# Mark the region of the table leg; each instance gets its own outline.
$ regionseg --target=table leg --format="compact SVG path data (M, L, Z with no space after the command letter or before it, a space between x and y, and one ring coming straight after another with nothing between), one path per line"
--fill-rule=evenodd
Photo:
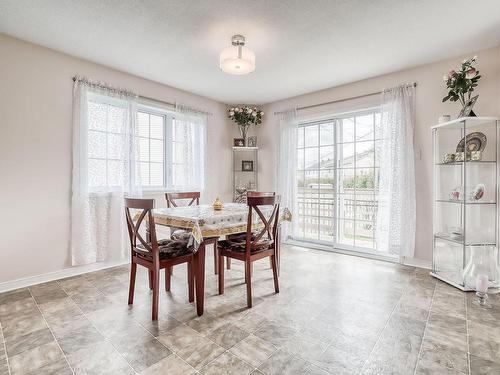
M206 243L202 242L199 247L197 252L195 255L195 275L196 297L196 301L197 315L199 316L203 315L204 309L204 293L205 271L205 244Z

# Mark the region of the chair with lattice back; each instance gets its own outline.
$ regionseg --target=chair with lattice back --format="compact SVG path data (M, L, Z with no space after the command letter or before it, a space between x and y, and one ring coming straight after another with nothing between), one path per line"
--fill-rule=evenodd
M152 212L154 205L154 199L141 199L125 198L125 213L131 248L131 272L128 303L133 305L137 264L141 265L148 269L149 275L149 285L153 292L152 307L152 319L157 321L158 317L159 283L160 273L161 268L166 270L165 288L168 292L170 289L170 276L168 273L174 265L187 263L188 275L188 294L189 302L194 302L194 284L195 274L194 255L187 245L187 241L169 239L157 240L154 218ZM141 210L140 214L134 215L130 210ZM141 231L146 233L146 239L141 233Z
M168 208L174 207L187 206L199 205L200 201L200 192L171 192L169 193L165 193L166 200ZM174 239L184 238L189 235L189 232L181 228L171 227L171 238ZM217 270L218 268L217 263L216 248L214 245L214 273L217 274Z
M279 217L279 197L272 195L260 195L258 196L247 196L247 202L248 210L246 235L244 240L233 238L218 242L219 272L219 294L224 294L224 275L223 258L225 257L242 261L245 263L245 277L247 289L247 303L248 307L252 307L252 289L251 285L252 271L252 263L263 258L269 257L271 262L275 288L275 292L279 294L279 286L277 266L278 227ZM262 206L272 206L271 213L267 219L261 209ZM254 231L254 213L258 215L261 225Z

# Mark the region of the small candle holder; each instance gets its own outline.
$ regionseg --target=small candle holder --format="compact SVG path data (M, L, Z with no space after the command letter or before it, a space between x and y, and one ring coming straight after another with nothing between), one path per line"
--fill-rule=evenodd
M487 302L488 298L488 294L485 292L476 291L476 296L479 298L476 300L472 303L482 308L489 309L493 307Z

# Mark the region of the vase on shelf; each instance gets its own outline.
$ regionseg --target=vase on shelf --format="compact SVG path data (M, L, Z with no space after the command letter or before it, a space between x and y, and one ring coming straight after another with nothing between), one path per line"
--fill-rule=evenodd
M241 138L242 138L244 142L244 145L246 148L247 144L247 132L250 125L251 124L243 124L238 126L240 132Z
M473 246L469 246L469 260L466 267L463 272L464 283L466 287L475 290L478 275L488 275L489 287L494 288L499 287L499 275L498 254L498 250L495 246L487 245L475 245Z

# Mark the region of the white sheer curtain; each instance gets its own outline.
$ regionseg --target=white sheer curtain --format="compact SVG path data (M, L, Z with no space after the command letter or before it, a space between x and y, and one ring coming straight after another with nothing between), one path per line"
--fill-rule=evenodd
M288 239L295 231L298 219L297 214L296 194L297 182L296 178L297 164L297 132L298 122L296 109L292 109L279 113L280 138L278 159L277 184L277 189L278 193L281 197L281 210L285 217L292 220L288 222L284 220L281 230L283 240Z
M171 188L175 190L192 190L203 191L205 186L206 144L206 136L207 114L176 103L175 112L175 118L173 122L172 139L171 175Z
M112 259L123 258L127 248L124 217L123 201L124 195L141 196L140 182L136 180L138 164L136 160L137 150L135 131L137 112L135 94L110 88L101 83L92 82L81 78L75 78L73 102L73 157L71 223L71 242L72 264L79 265Z
M378 154L380 158L380 177L376 237L377 248L382 251L386 251L391 254L399 255L401 262L406 257L413 257L415 244L415 221L416 216L415 195L414 148L413 144L414 122L414 112L415 90L413 85L402 85L397 87L385 90L382 95L380 134L382 139Z

